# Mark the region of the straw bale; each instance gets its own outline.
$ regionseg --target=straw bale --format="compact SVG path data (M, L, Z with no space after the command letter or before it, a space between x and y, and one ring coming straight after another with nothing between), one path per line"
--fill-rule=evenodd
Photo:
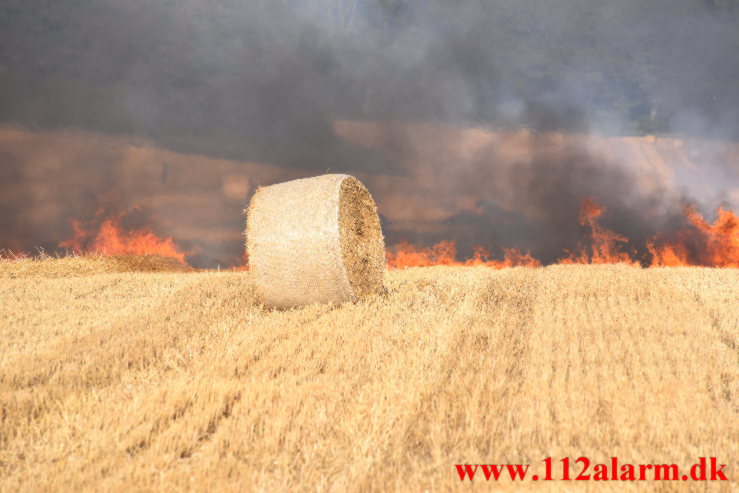
M296 180L259 188L255 193L247 210L247 250L250 268L260 300L268 306L285 308L315 303L338 303L357 300L379 292L383 285L385 255L383 238L375 204L367 189L354 177L341 174L329 174L316 177Z

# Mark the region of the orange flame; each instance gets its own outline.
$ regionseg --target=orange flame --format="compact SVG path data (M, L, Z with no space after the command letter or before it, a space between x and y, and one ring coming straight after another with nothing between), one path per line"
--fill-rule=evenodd
M633 265L639 265L629 253L620 251L619 243L629 242L627 238L601 226L597 221L607 208L598 204L592 198L587 198L582 202L578 219L580 225L587 226L591 229L591 235L590 254L586 246L581 246L578 253L568 252L567 256L559 259L558 263L565 264L610 264L623 263Z
M717 218L713 224L708 223L694 207L687 207L684 212L690 227L669 234L661 233L651 238L646 246L651 256L643 265L656 266L690 266L739 267L739 219L731 210L717 209ZM74 236L58 246L81 252L97 252L107 255L131 254L136 255L157 255L174 258L186 264L185 253L178 248L171 237L160 238L149 228L130 230L121 225L123 214L112 214L101 221L70 221ZM394 269L410 267L442 265L455 266L486 266L498 269L517 266L536 267L543 265L529 253L511 248L503 248L503 260L492 259L490 251L480 245L475 247L471 258L458 261L455 241L441 241L429 247L417 246L403 240L385 254L388 268ZM598 221L606 209L591 198L583 200L578 218L579 224L589 228L588 242L580 244L577 252L565 251L566 256L557 261L562 264L606 264L621 263L639 265L634 252L628 253L621 250L622 245L628 242L627 238L600 225ZM245 253L233 270L249 270L248 259Z
M178 249L171 237L161 238L148 228L129 231L121 226L121 214L117 214L104 219L96 231L93 225L74 220L70 223L74 233L73 237L61 243L57 246L80 252L94 252L106 255L121 255L125 254L140 255L156 255L174 258L185 264L185 253Z
M666 235L657 235L647 242L647 248L652 258L645 265L654 266L690 266L739 267L739 218L730 211L719 207L716 221L711 225L692 207L687 207L684 212L692 227L671 234L672 241L665 240ZM387 253L387 264L389 268L441 265L482 265L497 268L520 266L536 267L542 264L528 253L522 253L515 249L503 249L505 254L503 261L490 259L490 251L480 246L475 247L472 258L462 261L456 261L457 251L454 241L442 241L430 247L415 246L404 240ZM629 243L627 238L600 225L598 221L605 211L605 207L588 198L583 201L579 212L578 223L590 228L589 244L581 244L577 253L565 251L566 256L557 261L562 264L616 264L641 265L635 258L635 253L622 251L622 244Z
M521 266L530 267L538 267L542 265L538 260L531 256L529 252L523 253L514 248L503 248L504 254L504 258L502 261L490 259L490 252L482 246L475 246L473 254L473 258L465 261L463 265L480 265L498 268Z
M430 247L419 247L402 240L392 251L388 251L386 255L388 268L394 269L410 267L417 267L437 265L465 266L486 266L497 268L520 266L536 267L542 265L528 253L522 253L515 249L504 249L504 257L502 261L490 259L490 251L480 246L475 246L473 257L462 262L456 260L457 252L455 241L442 241Z
M410 244L406 240L402 240L395 248L394 252L389 251L386 253L387 265L391 268L398 268L418 266L447 265L460 265L456 260L457 249L454 241L442 241L430 247L420 247Z
M647 247L652 255L651 266L681 266L696 265L716 267L739 267L739 218L730 211L719 207L717 211L717 218L713 224L707 223L701 214L697 212L693 206L687 206L683 212L694 229L684 229L672 235L673 240L664 240L664 235L657 235L647 242ZM692 250L688 245L693 246Z

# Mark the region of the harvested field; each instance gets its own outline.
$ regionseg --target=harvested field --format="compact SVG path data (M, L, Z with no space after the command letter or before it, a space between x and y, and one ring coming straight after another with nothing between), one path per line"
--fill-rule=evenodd
M430 267L386 272L387 293L352 304L271 311L255 304L249 272L138 272L72 273L44 276L20 262L4 262L0 276L0 490L46 491L237 490L274 491L486 491L512 483L459 482L455 463L530 463L541 472L541 459L586 456L602 463L617 455L622 462L693 464L699 456L716 456L727 465L735 487L739 454L739 274L733 269L563 265L542 268ZM649 481L639 486L665 491L706 485ZM573 482L524 483L526 487L542 490L573 488ZM621 490L634 484L612 482L594 485L600 490ZM574 487L593 489L593 483L576 483ZM708 485L729 490L732 484Z

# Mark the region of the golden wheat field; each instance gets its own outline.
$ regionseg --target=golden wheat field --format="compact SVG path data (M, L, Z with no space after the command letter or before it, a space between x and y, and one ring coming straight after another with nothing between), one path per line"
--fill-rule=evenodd
M495 270L483 267L435 267L388 271L385 294L354 304L271 311L255 303L248 272L173 272L140 262L106 264L105 259L0 260L0 491L490 491L496 488L621 490L627 487L655 490L736 488L739 453L739 272L731 269L573 265ZM455 463L529 463L541 472L541 459L568 457L604 462L616 455L621 462L693 464L700 456L714 456L728 465L730 483L523 481L459 481Z

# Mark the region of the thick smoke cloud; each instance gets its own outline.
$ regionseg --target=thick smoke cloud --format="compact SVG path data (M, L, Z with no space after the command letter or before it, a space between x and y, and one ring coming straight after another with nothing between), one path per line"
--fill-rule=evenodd
M695 192L677 179L678 192L663 183L644 190L639 170L574 143L552 151L546 136L550 132L608 135L663 135L739 140L739 5L729 0L635 0L600 2L581 0L490 1L328 0L173 1L7 0L0 7L0 121L36 131L71 128L112 136L143 138L154 146L184 155L270 165L282 171L263 174L265 181L330 171L355 173L374 183L387 208L411 194L415 178L433 173L441 206L435 219L423 222L423 205L406 204L421 215L400 220L397 213L388 213L388 239L452 237L464 246L476 243L529 247L547 259L564 246L571 246L581 232L574 221L578 202L589 194L609 206L609 225L639 240L673 217L682 196ZM2 247L29 248L29 242L54 244L43 218L29 221L24 200L37 200L45 177L32 174L33 163L15 147L12 154L0 148ZM474 158L460 158L453 138L445 149L447 160L418 148L436 149L434 142L410 138L400 127L429 121L458 128L478 127L505 132L527 127L542 137L528 139L528 158L522 161L499 155L500 146L484 146ZM75 164L76 186L49 216L60 223L96 208L96 194L119 197L125 207L142 194L125 188L141 182L125 179L125 161L105 154ZM738 186L736 158L705 169L707 188L698 194L716 202ZM368 145L336 129L337 120L388 123L380 139ZM218 177L208 192L222 192L226 178ZM235 229L241 218L235 215L219 222ZM386 179L405 184L403 189L384 185ZM153 175L162 176L161 163L155 162ZM187 220L174 214L161 222ZM203 178L219 170L202 168ZM254 171L245 164L244 177Z
M449 238L456 239L461 253L469 255L475 245L528 249L543 262L552 262L563 255L563 249L574 249L589 230L578 224L577 217L584 198L592 197L607 208L601 224L628 237L639 258L645 254L644 243L659 230L686 226L681 209L688 199L682 181L696 190L710 182L711 171L720 168L730 173L731 167L722 165L725 161L701 150L697 142L687 143L679 139L615 138L524 131L504 133L473 129L461 130L437 126L411 127L404 125L371 125L345 122L339 126L341 135L375 147L403 162L411 174L412 184L392 181L393 187L372 183L382 196L403 198L389 202L389 209L402 208L412 220L396 229L403 221L387 221L390 244L402 238L425 244ZM733 146L720 156L736 164L739 157L739 146ZM695 164L686 156L694 156L695 161L701 163L700 178L695 176ZM718 203L719 196L704 196L704 203ZM738 183L739 167L733 166L733 183ZM431 205L439 206L441 217L434 217ZM419 195L402 195L402 191L414 189ZM424 218L435 227L423 228ZM456 212L444 217L445 210ZM715 144L708 144L709 150L715 150Z
M164 146L192 152L301 167L392 166L347 146L331 134L332 119L426 119L497 126L522 124L543 130L573 130L600 127L615 132L635 133L650 125L659 130L688 130L739 137L739 61L739 9L733 1L675 0L592 2L586 0L490 1L327 0L310 2L284 0L216 1L21 1L9 0L0 7L1 114L3 119L35 126L70 126L149 137Z

